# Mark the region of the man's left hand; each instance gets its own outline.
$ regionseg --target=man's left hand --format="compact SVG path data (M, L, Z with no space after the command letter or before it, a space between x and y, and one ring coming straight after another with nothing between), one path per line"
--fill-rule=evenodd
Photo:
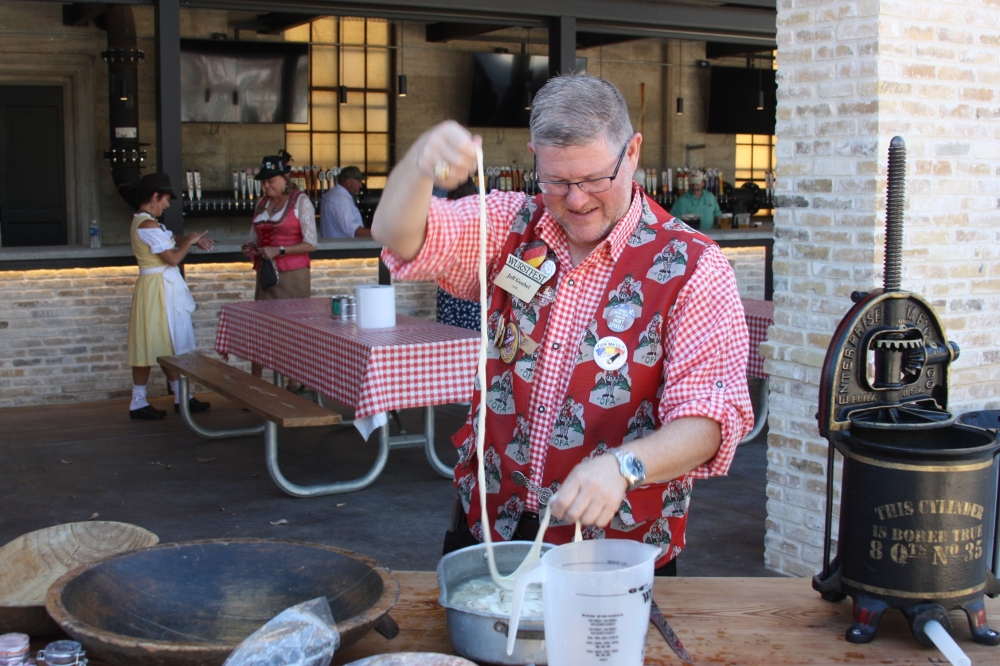
M561 486L549 505L554 517L574 522L578 521L584 526L594 525L603 528L607 526L618 511L624 498L628 483L620 471L618 460L612 455L606 454L583 462L576 466Z

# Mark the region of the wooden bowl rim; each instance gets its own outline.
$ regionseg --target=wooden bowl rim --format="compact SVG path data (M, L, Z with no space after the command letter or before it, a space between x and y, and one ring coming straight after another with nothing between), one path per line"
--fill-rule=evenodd
M151 650L159 648L166 652L183 653L209 653L228 649L231 653L240 643L191 643L145 639L127 636L101 629L70 615L62 603L62 595L65 587L77 577L112 560L150 551L204 545L257 544L283 544L322 549L332 553L346 556L368 565L382 580L383 592L378 601L363 614L346 621L336 623L339 635L365 624L373 624L390 610L398 600L400 589L399 584L388 568L384 567L368 556L345 549L318 543L290 540L243 538L231 539L212 539L167 543L118 554L74 569L57 580L49 589L45 606L51 618L67 633L74 637L82 636L104 645L110 645L120 648Z
M0 546L0 554L14 544L27 538L40 533L53 532L70 526L79 525L88 527L113 525L126 527L132 532L138 535L148 535L155 539L153 543L147 546L117 553L109 553L105 556L93 562L73 567L67 567L66 574L79 567L102 561L107 558L145 548L160 546L158 535L143 527L134 524L117 521L95 521L76 521L49 526L23 534ZM7 598L0 596L0 609L46 608L46 597L39 600L37 604L24 605L20 604L14 605L7 603ZM59 581L58 577L53 584Z

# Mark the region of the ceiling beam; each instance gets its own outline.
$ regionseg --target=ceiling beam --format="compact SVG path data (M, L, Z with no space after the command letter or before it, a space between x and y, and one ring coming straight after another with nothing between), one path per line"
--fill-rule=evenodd
M77 27L85 27L89 25L92 20L102 15L111 7L111 3L84 2L67 4L62 7L63 17L63 25Z
M474 37L478 37L487 33L503 29L509 26L499 26L494 24L437 22L427 24L425 32L427 42L436 43L467 39Z
M682 39L724 41L734 39L756 43L774 43L776 34L776 13L772 7L711 6L628 0L609 2L602 0L506 0L502 4L489 0L392 0L342 2L333 0L283 0L282 12L318 15L363 16L429 22L483 23L501 26L543 27L552 16L575 16L580 28L592 32L658 37L670 36ZM274 8L274 0L185 0L185 7L194 7L265 12Z
M270 12L263 14L258 14L255 19L234 23L233 26L238 30L253 30L260 34L277 34L289 29L309 22L318 16L314 15L298 13Z

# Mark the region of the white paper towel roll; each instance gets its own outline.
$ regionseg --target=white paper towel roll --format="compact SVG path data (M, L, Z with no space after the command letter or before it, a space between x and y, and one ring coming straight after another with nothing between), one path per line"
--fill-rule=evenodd
M357 328L381 328L396 326L395 299L394 287L390 285L363 285L356 287L357 319Z

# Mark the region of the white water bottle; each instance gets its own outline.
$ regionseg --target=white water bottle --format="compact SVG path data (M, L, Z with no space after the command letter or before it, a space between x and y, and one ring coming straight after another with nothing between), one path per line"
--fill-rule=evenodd
M101 231L97 220L95 218L91 223L89 228L90 242L90 248L101 248Z

